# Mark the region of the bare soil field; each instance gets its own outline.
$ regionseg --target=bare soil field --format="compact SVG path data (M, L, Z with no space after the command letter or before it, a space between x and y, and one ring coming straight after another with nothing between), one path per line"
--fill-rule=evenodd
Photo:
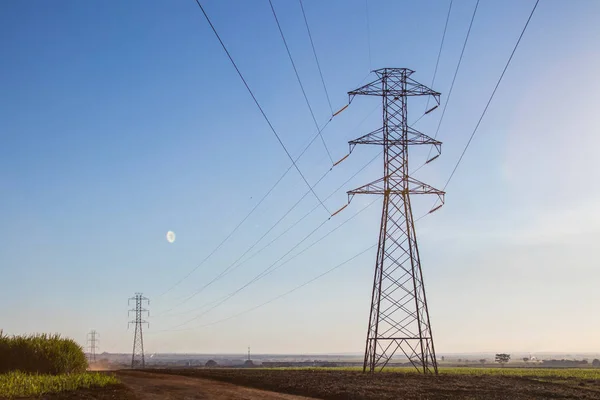
M180 376L143 371L118 371L117 376L130 391L140 400L195 400L199 399L230 400L307 400L306 397L267 391L233 384L220 381L193 377Z
M596 380L570 379L552 380L542 378L483 375L456 375L424 376L412 373L397 373L393 372L370 375L354 371L316 370L222 369L207 369L159 370L154 372L179 375L196 378L209 379L273 391L321 399L421 399L484 399L488 400L503 399L517 400L524 399L600 399L600 382Z

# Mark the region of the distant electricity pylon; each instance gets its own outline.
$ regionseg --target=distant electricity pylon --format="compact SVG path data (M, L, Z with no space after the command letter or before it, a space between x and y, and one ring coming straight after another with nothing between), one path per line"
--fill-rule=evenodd
M97 337L98 335L96 331L95 330L91 330L88 334L87 336L87 340L89 352L89 362L96 362L96 352L98 348L97 343L99 341Z
M441 151L440 142L408 126L407 119L407 101L409 96L433 96L438 105L426 111L426 115L440 104L440 94L410 78L414 71L404 68L385 68L374 71L378 79L348 93L351 101L355 95L381 96L383 104L383 127L349 142L351 151L357 144L383 145L384 169L383 177L373 182L348 192L350 200L355 194L373 194L384 195L378 249L376 261L363 370L372 372L383 369L396 354L406 356L413 366L424 373L437 373L437 365L418 249L410 198L410 194L436 194L442 203L430 212L437 210L443 204L444 192L436 189L409 176L408 153L409 145L431 145L437 152L426 164L438 157Z
M149 317L149 311L143 308L143 302L149 303L149 298L143 297L142 293L136 293L134 297L128 299L128 305L133 300L135 303L135 309L130 309L128 313L135 312L135 320L129 321L128 326L129 328L129 324L135 324L131 368L139 367L144 368L145 364L142 327L144 323L149 327L148 322L142 319L142 314L146 312Z

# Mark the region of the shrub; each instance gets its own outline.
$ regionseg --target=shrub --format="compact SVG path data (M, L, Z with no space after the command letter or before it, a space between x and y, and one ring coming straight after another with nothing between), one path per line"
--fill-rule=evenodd
M87 361L82 348L77 343L70 339L62 338L58 334L54 335L39 334L26 336L0 336L0 374L12 371L19 371L27 373L46 374L66 374L84 372L87 368Z

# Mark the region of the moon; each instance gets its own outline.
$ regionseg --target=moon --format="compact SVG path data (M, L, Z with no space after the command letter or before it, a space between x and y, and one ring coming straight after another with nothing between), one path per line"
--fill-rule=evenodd
M166 238L169 243L173 243L175 240L176 236L174 232L172 231L168 231L166 235Z

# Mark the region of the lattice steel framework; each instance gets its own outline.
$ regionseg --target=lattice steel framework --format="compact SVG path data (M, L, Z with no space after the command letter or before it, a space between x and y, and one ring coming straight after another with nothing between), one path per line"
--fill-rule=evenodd
M89 350L88 356L89 360L89 362L93 363L96 362L96 353L98 349L97 343L99 341L97 337L98 335L97 331L93 330L92 330L88 333L87 337L87 341Z
M374 81L348 93L351 101L355 95L381 96L383 104L383 126L375 131L349 142L351 150L358 144L383 145L384 176L380 179L348 192L350 200L355 194L376 194L384 196L379 241L376 261L363 370L372 372L383 369L395 356L404 354L416 369L425 373L437 373L437 365L417 242L411 205L411 194L436 194L443 203L445 193L409 176L409 145L432 145L437 153L428 162L438 157L441 151L440 142L408 126L407 119L407 104L409 96L432 96L439 106L440 94L410 78L414 71L404 68L385 68L374 71L377 77Z
M131 365L131 368L145 368L144 348L143 341L143 334L142 327L145 323L149 328L149 323L141 318L145 312L149 317L149 311L142 306L145 301L149 305L149 299L143 296L142 293L136 293L134 297L128 299L128 305L133 301L135 302L135 309L130 309L128 313L135 312L135 319L128 322L128 329L130 324L134 324L135 326L133 345Z

